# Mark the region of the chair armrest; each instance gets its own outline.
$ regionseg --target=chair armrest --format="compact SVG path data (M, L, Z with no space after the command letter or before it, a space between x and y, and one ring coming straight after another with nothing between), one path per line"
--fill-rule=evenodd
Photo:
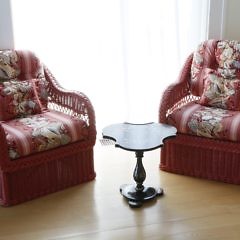
M6 134L0 122L0 144L1 142L0 151L0 167L1 169L10 162L10 160L8 152L8 148L6 138Z
M180 101L185 97L189 95L189 89L188 84L185 83L187 82L181 82L179 83L173 84L168 87L163 94L162 97L160 104L159 113L159 122L162 123L167 123L167 116L169 113L170 109L171 109Z
M75 116L83 120L88 124L89 128L89 137L96 139L96 129L95 114L93 106L88 97L84 93L76 91L70 91L63 88L60 85L53 75L51 73L48 68L44 66L44 72L45 78L48 82L47 89L49 96L49 108L55 110L63 112L72 116Z
M167 121L167 116L169 112L170 108L171 109L180 101L185 97L189 95L190 95L190 88L191 68L193 54L191 54L187 59L184 65L176 82L170 85L163 93L162 98L160 102L159 113L159 122L164 123L168 122Z

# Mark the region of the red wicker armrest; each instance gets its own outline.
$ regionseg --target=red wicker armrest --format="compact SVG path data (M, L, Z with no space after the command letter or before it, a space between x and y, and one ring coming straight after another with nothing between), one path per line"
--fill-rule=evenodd
M166 123L166 119L169 109L173 108L174 105L182 99L187 96L190 95L189 81L191 76L191 67L193 55L192 53L187 59L184 65L176 82L170 85L164 92L160 103L159 114L159 122L164 123Z
M168 87L163 94L160 104L159 113L159 122L164 123L168 122L167 121L167 115L169 110L178 102L186 96L189 95L189 89L188 84L185 83L187 82L181 82L179 83L173 84Z
M0 168L2 169L3 165L8 163L10 159L9 159L7 143L6 139L6 135L4 130L0 122L0 144L1 142L0 151Z
M84 93L76 91L70 91L63 88L60 85L53 75L51 73L48 68L44 67L44 71L45 77L48 83L48 84L49 104L50 108L53 109L72 115L72 116L76 116L83 120L88 124L90 133L90 137L96 137L96 131L95 114L93 106L90 101L89 99Z

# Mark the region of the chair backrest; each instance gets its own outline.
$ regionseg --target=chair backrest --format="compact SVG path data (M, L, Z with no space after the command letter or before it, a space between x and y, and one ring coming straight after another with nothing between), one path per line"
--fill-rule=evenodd
M236 78L240 79L240 41L232 40L208 40L203 42L202 42L194 53L193 58L191 69L191 80L190 78L191 93L196 96L201 96L204 86L204 81L206 74L209 70L214 71L223 78L230 79Z
M39 60L35 55L35 54L29 51L11 50L0 50L0 80L8 80L13 79L24 80L36 78L40 78L43 74L42 70L42 66Z
M19 59L20 76L19 74L18 78L21 80L28 79L39 78L43 76L43 72L42 65L39 59L33 52L29 51L23 51L17 50L16 52Z
M0 121L4 121L17 118L40 113L47 108L48 102L47 82L44 76L42 64L41 64L39 59L35 55L35 54L29 51L4 50L0 50Z

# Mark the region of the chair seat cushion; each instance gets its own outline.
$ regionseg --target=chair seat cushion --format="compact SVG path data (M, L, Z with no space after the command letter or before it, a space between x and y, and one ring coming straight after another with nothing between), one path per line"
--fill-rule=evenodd
M194 102L187 104L180 108L176 110L168 116L168 123L175 126L179 133L183 133L188 134L217 139L235 141L240 141L240 112L211 107L204 106Z
M2 121L1 123L6 133L7 142L9 151L9 155L11 159L15 159L20 157L29 155L34 153L43 151L55 148L59 146L85 139L87 138L88 134L88 130L87 125L84 121L60 112L54 111L47 111L40 114L30 116L23 118L15 119L7 121Z

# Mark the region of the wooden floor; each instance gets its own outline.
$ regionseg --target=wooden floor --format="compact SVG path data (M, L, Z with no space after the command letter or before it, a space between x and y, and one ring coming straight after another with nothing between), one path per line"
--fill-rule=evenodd
M164 188L165 195L152 202L147 203L140 209L131 209L119 193L119 186L124 183L133 183L132 174L135 164L135 157L133 152L127 152L112 146L105 147L97 143L95 150L95 165L97 176L94 181L56 193L16 206L8 208L0 207L0 240L29 240L48 239L69 240L102 239L106 240L119 239L123 240L136 239L197 240L225 240L240 239L240 186L208 181L159 171L159 150L145 153L144 164L147 175L145 185L160 186Z

